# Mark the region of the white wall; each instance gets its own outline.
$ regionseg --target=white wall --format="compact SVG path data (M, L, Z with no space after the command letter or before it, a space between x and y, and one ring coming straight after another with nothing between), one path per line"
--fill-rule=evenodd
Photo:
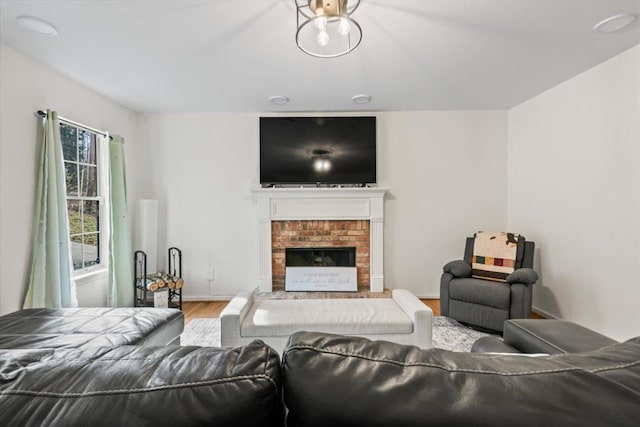
M37 109L55 109L62 116L104 130L119 134L126 138L128 190L137 198L136 177L131 165L137 162L136 141L136 114L98 94L74 82L34 60L0 43L0 314L4 314L21 308L26 290L30 258L36 170L39 154L37 143L37 119L34 114ZM83 282L78 289L79 303L86 305L104 304L105 300L104 278Z
M521 231L537 243L537 270L543 277L534 288L534 306L543 312L576 322L618 339L637 336L640 328L640 45L629 50L541 94L510 110L508 114L509 163L508 176L508 229Z
M448 112L399 112L378 114L379 184L392 188L385 204L385 287L408 289L422 297L438 298L440 277L443 265L450 260L463 258L465 238L480 230L504 230L506 225L506 152L507 140L505 111L452 111Z
M461 111L448 112L378 113L378 184L392 188L385 206L385 264L386 286L390 288L407 288L420 295L438 297L441 268L448 260L462 258L465 237L480 229L503 229L506 225L506 111ZM143 197L159 199L159 265L165 265L167 246L179 246L184 252L185 299L222 298L257 287L257 241L255 208L250 191L258 185L258 114L169 114L143 116L141 132L146 135L150 163L146 170ZM216 276L211 293L205 273L211 266Z
M184 298L199 300L230 297L242 290L253 290L257 285L258 268L257 229L255 207L249 190L257 185L258 127L258 116L250 114L168 114L164 115L144 115L141 120L141 130L146 136L149 156L145 166L144 190L142 197L158 200L158 269L166 268L167 247L175 246L183 250L183 275L185 279ZM208 268L215 268L215 279L211 284L206 276Z

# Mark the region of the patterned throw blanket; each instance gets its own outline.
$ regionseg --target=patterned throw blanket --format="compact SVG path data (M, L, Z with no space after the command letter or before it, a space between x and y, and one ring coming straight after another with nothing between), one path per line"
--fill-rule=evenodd
M515 268L519 238L519 234L502 232L487 232L479 231L474 236L474 241L472 263L472 277L503 282L506 282L506 277L513 272Z

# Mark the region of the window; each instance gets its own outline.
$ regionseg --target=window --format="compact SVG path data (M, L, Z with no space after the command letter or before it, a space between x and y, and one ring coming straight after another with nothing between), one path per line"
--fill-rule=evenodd
M103 207L101 191L99 181L101 173L98 160L98 139L95 133L73 125L60 122L60 131L66 175L66 195L69 220L69 228L73 265L75 271L100 266L102 253L101 242L102 235L100 221Z

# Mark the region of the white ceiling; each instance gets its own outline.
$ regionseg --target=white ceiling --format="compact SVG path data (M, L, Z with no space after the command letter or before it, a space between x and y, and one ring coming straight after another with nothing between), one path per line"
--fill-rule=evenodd
M39 60L71 78L137 112L222 112L501 109L509 108L639 43L640 25L615 34L602 34L591 31L596 22L613 15L628 12L640 13L639 0L364 0L353 16L360 24L364 33L361 45L349 55L332 59L319 59L306 55L295 46L295 0L232 0L62 1L0 0L0 41ZM52 38L28 31L16 22L17 15L35 16L56 25L59 34ZM292 100L282 107L269 104L269 96L286 95ZM369 104L357 106L350 99L357 94L368 94L373 98Z

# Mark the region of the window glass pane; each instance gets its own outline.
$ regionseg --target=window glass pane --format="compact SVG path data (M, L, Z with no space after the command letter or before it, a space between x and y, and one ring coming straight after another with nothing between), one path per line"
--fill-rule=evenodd
M83 245L84 253L85 267L91 266L99 263L99 235L96 233L92 234L88 234L84 235L84 247Z
M83 215L84 233L89 233L84 235L84 257L85 267L100 263L99 229L100 231L99 216L99 201L83 201Z
M67 196L76 197L78 196L78 167L77 163L73 163L65 162L66 187Z
M98 197L97 184L97 166L79 165L80 177L80 195L83 197Z
M80 130L79 147L79 162L83 163L87 163L95 165L97 164L96 159L96 139L95 134L86 131Z
M80 201L76 200L67 200L68 213L69 219L70 235L82 234L82 219L80 209Z
M77 161L77 129L73 127L69 126L65 124L60 124L60 133L63 150L63 154L64 160L71 161Z
M83 233L95 232L99 231L99 201L83 201L83 212L84 228ZM86 238L85 241L86 244Z
M74 269L79 269L83 268L82 247L83 249L82 239L82 235L76 235L70 237L71 243L72 260Z

